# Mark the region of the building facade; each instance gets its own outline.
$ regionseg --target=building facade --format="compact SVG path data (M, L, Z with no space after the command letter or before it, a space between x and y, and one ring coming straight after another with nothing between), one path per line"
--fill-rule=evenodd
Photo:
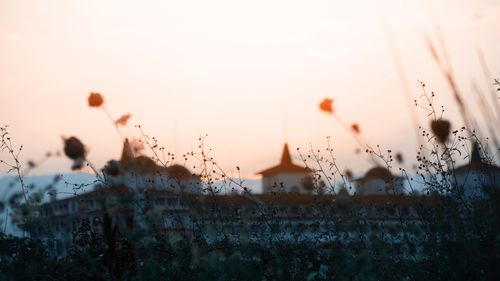
M287 143L285 143L283 149L280 163L277 165L259 172L257 174L262 176L262 187L264 193L287 193L310 194L314 194L314 183L311 174L311 170L305 167L294 164Z

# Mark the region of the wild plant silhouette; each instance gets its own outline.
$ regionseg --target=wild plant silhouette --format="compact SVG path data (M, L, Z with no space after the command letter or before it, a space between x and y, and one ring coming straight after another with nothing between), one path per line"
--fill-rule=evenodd
M350 170L342 170L329 139L325 148L290 149L285 144L279 164L261 172L267 185L261 194L255 193L246 185L237 166L237 175L225 172L207 145L207 135L200 136L198 149L178 155L168 152L155 137L148 135L141 126L136 126L139 137L128 139L120 129L128 126L131 115L127 113L115 119L104 106L105 100L100 93L90 93L88 107L103 109L123 141L123 151L120 159L112 159L101 169L96 168L87 157L87 148L83 141L74 136L63 139L63 151L76 171L88 166L95 174L95 182L73 186L73 198L58 199L54 184L65 179L56 177L51 185L39 190L24 183L27 172L40 164L31 161L24 170L20 157L22 146L17 147L11 138L7 126L1 128L1 147L6 157L1 163L17 176L9 188L17 189L8 201L0 205L29 236L21 238L0 233L0 278L7 280L431 280L496 280L500 274L500 169L496 164L499 147L489 138L468 127L454 128L453 122L445 118L444 107L436 107L433 92L428 92L425 84L421 83L423 94L415 103L416 107L426 111L430 118L428 125L419 127L420 146L415 157L417 164L413 171L407 170L402 153L369 144L358 123L346 124L333 108L333 99L327 98L320 102L319 109L332 116L357 143L359 157L364 157L374 166L362 177L355 176ZM281 174L293 173L297 185L291 186ZM465 123L474 123L464 107L462 112ZM290 151L297 153L302 161L294 164ZM50 195L49 203L43 200L45 193Z

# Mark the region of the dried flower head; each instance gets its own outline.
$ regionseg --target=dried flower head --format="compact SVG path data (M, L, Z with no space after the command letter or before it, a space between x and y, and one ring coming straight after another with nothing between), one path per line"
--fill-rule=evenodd
M354 133L358 134L360 133L360 129L358 124L355 123L351 125L351 129Z
M320 110L325 112L333 114L334 112L333 104L334 100L329 98L325 98L320 104L319 106Z
M103 105L104 101L104 99L100 93L95 92L91 92L88 98L88 103L90 107L99 107Z
M78 138L74 137L70 137L66 139L62 139L64 140L64 152L67 157L73 160L84 159L85 157L85 148L83 144Z
M123 126L127 125L128 121L131 117L132 115L129 113L123 115L115 121L115 124L118 126Z
M402 154L398 152L399 153L396 153L395 157L397 162L401 164L402 163L404 162L404 159Z
M434 134L437 138L439 142L444 143L445 143L450 133L450 131L451 125L449 121L443 119L439 119L437 120L433 120L431 123L431 129Z

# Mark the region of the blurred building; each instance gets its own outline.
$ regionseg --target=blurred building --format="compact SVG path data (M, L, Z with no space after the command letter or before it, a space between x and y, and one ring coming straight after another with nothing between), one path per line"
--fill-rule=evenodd
M311 174L311 170L305 167L297 165L293 163L287 142L285 143L283 149L280 163L277 165L264 170L257 173L258 175L262 175L262 187L264 193L287 193L310 194L314 193L314 183Z
M368 170L364 176L360 178L355 180L356 190L356 195L404 195L404 179L401 177L392 174L390 170L384 167L377 166Z
M339 241L347 244L361 236L368 242L373 239L389 239L392 244L410 238L417 244L422 231L423 219L422 214L431 215L442 211L444 205L448 211L461 209L461 202L450 196L437 195L429 196L405 196L403 190L403 179L392 174L388 169L377 167L370 169L363 177L356 180L356 192L355 196L316 193L305 179L313 179L310 170L292 163L290 152L285 143L280 164L262 171L264 190L263 194L241 193L203 193L201 181L184 167L175 165L164 167L143 156L135 156L126 141L121 159L115 163L108 163L105 173L107 183L96 186L93 191L65 199L52 198L50 202L37 206L32 215L21 227L33 237L46 241L53 255L65 255L76 233L81 232L83 225L87 225L92 232L101 233L116 227L121 235L140 237L143 242L161 237L172 243L186 239L205 245L224 241L240 245L246 243L263 243L270 246L274 243L330 242ZM469 181L469 171L480 172L486 167L497 175L499 168L479 162L476 154L468 165L456 169L457 180L463 180L463 190L473 190L473 183L483 182L484 178ZM483 186L499 188L498 181ZM410 249L401 249L401 253L407 253Z
M493 192L498 192L500 189L500 168L489 161L484 156L478 143L474 143L469 158L469 163L455 168L452 172L452 178L456 183L456 191L454 192L462 196L467 200L471 200L484 198Z
M124 186L102 187L81 195L44 204L38 207L32 219L21 226L31 237L40 239L46 243L52 255L65 255L72 244L75 234L81 232L83 224L87 224L90 229L84 230L99 234L116 227L120 235L127 237L141 237L141 242L153 241L159 237L173 243L187 239L208 245L224 241L237 244L254 243L269 245L285 242L294 243L312 242L323 243L338 241L348 243L358 235L356 230L360 225L359 218L364 221L363 228L367 235L377 235L397 241L402 240L401 222L417 228L420 224L417 208L434 205L429 198L391 195L357 196L347 196L284 193L208 195L183 193L174 193L167 190L150 188L141 190L132 189ZM391 233L382 233L380 229L391 230Z
M198 176L192 174L186 167L177 164L169 165L160 165L151 158L143 155L137 155L128 140L125 140L120 161L109 161L103 171L107 184L111 186L116 186L123 185L138 190L152 188L167 188L173 192L201 193L201 184Z

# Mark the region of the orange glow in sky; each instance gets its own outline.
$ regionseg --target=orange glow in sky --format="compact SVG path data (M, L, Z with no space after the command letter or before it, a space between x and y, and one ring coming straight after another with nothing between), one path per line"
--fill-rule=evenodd
M434 23L438 23L444 36L460 89L471 103L476 101L469 94L474 80L485 93L487 88L476 53L477 48L481 48L494 79L500 77L500 1L479 0L371 1L366 0L344 1L260 1L213 0L209 1L136 1L0 0L0 125L8 124L15 142L24 145L23 159L37 159L47 151L62 148L61 136L78 136L89 148L89 158L101 167L108 159L120 157L121 141L104 113L87 106L86 97L93 91L103 93L108 110L116 117L131 112L130 125L140 124L145 132L158 138L168 151L178 154L197 149L198 135L208 134L207 143L222 166L232 171L238 165L246 176L278 163L283 142L287 141L292 148L325 147L326 137L330 135L341 167L362 172L368 165L364 158L354 154L356 143L332 118L318 110L318 103L325 97L334 98L336 113L347 123L358 123L365 139L394 151L402 151L407 159L414 159L416 145L408 107L411 103L403 94L382 22L391 28L414 98L420 94L419 81L423 81L438 94L437 102L446 106L445 116L453 120L456 127L461 126L447 84L429 53L425 35L436 41ZM70 162L64 158L50 160L40 168L40 173L69 171ZM420 117L423 125L429 124L423 112ZM132 125L125 133L138 133Z

